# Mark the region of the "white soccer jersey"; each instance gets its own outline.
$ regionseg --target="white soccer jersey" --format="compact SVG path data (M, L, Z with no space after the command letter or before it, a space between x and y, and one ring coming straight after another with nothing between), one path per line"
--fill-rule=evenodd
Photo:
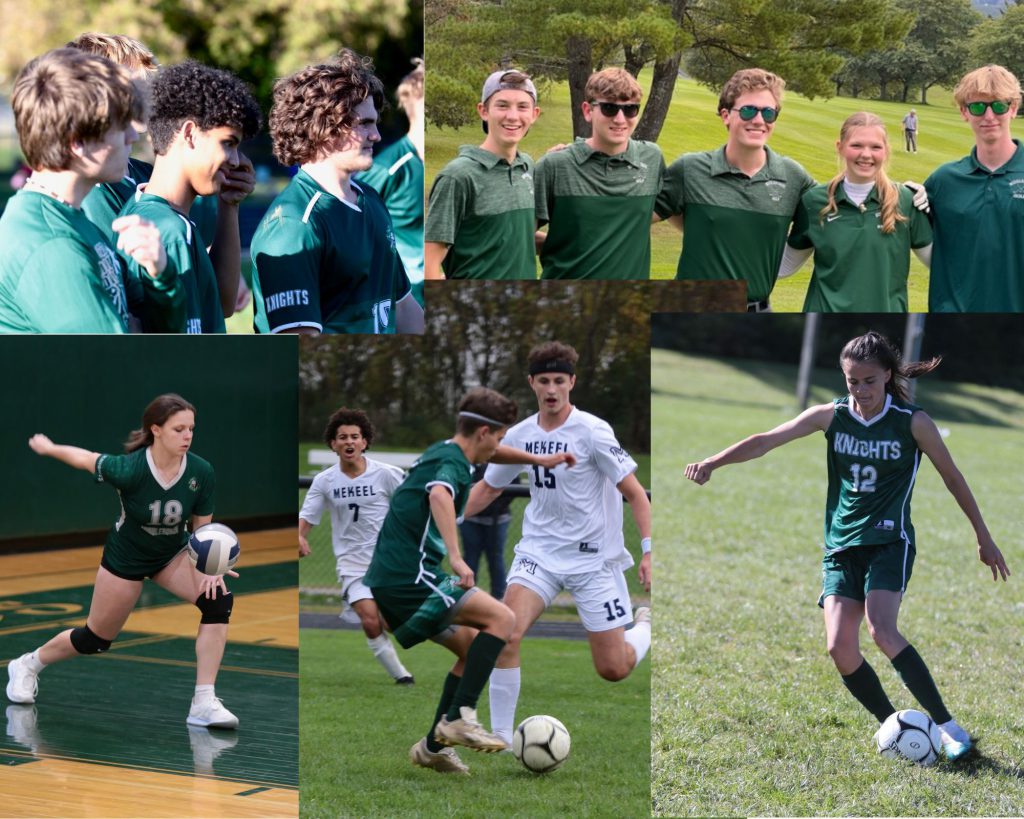
M541 455L569 451L577 458L577 464L570 469L563 464L551 470L535 466L527 467L531 498L524 515L522 538L515 548L516 555L531 558L553 573L572 573L592 571L607 562L627 568L634 562L625 548L622 532L623 498L616 485L636 470L637 464L620 445L609 424L593 415L572 407L565 423L549 433L540 428L537 414L510 428L503 444ZM506 487L523 469L522 465L490 464L483 479L494 488Z
M391 497L406 475L402 469L366 457L366 470L356 478L346 476L337 464L318 474L307 493L300 512L300 518L316 526L320 522L325 506L330 509L333 551L336 556L338 575L363 575L369 566L379 532L388 511Z

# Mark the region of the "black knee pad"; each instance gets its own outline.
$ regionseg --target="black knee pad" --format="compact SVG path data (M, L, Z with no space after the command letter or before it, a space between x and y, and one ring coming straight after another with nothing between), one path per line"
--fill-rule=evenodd
M195 603L202 613L201 623L206 624L220 623L225 624L229 623L233 605L233 596L231 592L217 594L216 598L209 598L203 595L198 598Z
M76 628L71 630L70 639L73 646L78 653L85 655L101 653L109 649L113 641L103 639L97 635L86 625L85 627Z

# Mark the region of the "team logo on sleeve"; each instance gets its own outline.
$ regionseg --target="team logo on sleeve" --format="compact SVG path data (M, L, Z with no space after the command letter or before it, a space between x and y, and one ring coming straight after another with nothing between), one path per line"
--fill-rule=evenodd
M620 447L610 447L609 450L610 454L615 457L620 464L628 460L630 457L627 451Z
M94 247L98 260L102 285L107 292L111 302L123 321L127 322L128 315L122 279L120 273L120 267L116 257L108 246L103 243L96 243Z
M383 300L373 305L374 329L374 333L382 333L386 332L390 322L391 311L394 303L389 299Z

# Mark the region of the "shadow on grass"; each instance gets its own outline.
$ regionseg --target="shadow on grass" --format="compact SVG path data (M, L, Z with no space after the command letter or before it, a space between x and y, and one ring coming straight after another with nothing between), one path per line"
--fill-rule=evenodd
M966 757L943 766L943 770L950 773L955 773L971 777L976 777L982 774L997 774L1024 782L1024 773L1019 766L1012 766L1003 764L981 753L975 745ZM978 742L978 738L973 738L974 743Z

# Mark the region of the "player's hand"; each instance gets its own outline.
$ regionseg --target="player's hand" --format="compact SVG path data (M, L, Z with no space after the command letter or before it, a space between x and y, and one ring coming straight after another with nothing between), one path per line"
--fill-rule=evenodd
M978 552L979 560L990 568L994 581L998 581L1000 575L1004 581L1011 574L1000 551L990 536L979 539Z
M705 461L691 464L686 466L685 473L686 478L695 482L699 485L703 485L709 481L712 473L712 467Z
M651 585L651 553L649 552L642 556L638 570L638 577L646 592L650 593Z
M537 465L548 469L552 469L557 466L564 463L568 469L576 465L577 461L576 457L570 452L561 452L550 455L541 456Z
M300 558L307 556L312 552L308 542L307 538L299 534L298 540L299 542L298 553Z
M930 213L930 205L926 189L922 184L911 181L907 181L903 183L905 187L909 188L914 194L912 202L915 208L926 214Z
M143 267L151 278L157 278L166 267L167 259L158 228L151 222L133 214L115 219L112 224L112 228L118 235L117 247Z
M451 567L453 572L460 578L457 584L460 588L467 589L472 588L475 584L474 572L464 560L460 558L450 559Z
M55 447L54 443L45 434L34 434L29 440L29 447L36 453L45 456L49 454Z
M225 595L228 591L224 580L224 576L214 576L201 574L200 587L200 596L204 596L210 599L216 598L218 589ZM239 577L238 573L232 570L228 570L226 574L235 578Z
M235 303L235 312L238 313L245 309L251 299L251 291L244 279L240 277L238 290Z
M230 206L237 206L248 196L253 192L255 185L255 175L253 165L247 156L239 152L239 163L225 171L226 179L222 184L218 196L221 203Z

